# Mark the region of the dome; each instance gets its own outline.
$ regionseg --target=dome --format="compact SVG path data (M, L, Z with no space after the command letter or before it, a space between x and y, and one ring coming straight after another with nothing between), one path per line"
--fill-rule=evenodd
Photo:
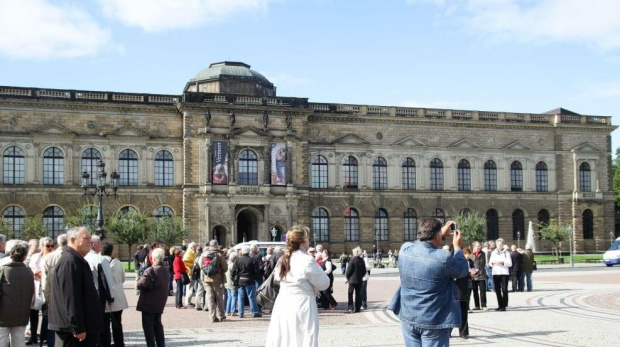
M252 78L259 82L270 85L274 85L270 81L257 71L250 69L251 66L241 62L235 62L225 61L223 62L213 63L207 68L199 72L190 82L196 82L217 79L224 76L235 78Z

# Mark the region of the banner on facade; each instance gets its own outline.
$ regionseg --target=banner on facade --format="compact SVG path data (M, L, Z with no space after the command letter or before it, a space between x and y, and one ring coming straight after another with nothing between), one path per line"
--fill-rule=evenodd
M273 143L271 150L271 185L286 185L286 143Z
M228 185L228 145L226 141L214 141L212 148L212 166L213 170L212 175L212 183L216 185Z

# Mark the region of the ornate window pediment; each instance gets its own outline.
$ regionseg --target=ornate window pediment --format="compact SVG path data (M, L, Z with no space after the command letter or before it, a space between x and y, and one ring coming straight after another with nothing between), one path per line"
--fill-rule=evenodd
M332 144L339 144L360 145L369 145L370 143L362 138L356 135L352 134L348 134L332 142Z
M138 138L149 139L150 135L147 133L141 130L131 126L126 126L118 129L107 135L111 138L113 137L118 138L118 137L127 138L129 137L134 138Z
M449 147L455 148L470 149L479 149L482 147L470 140L466 139L462 139L450 145Z
M271 136L270 134L256 127L252 126L247 126L247 127L236 129L232 132L232 135L239 137L261 138L262 137L270 138Z
M392 144L392 146L413 147L426 147L426 145L422 142L418 140L417 140L411 136L408 136Z
M576 151L585 152L603 152L601 149L596 146L593 145L588 143L589 142L585 142L576 147L572 149L571 148L571 152L578 152Z
M76 136L76 133L54 122L51 122L31 132L31 136L39 136L41 135L54 136L62 135L67 136Z
M532 148L517 140L503 147L503 149L508 150L531 150Z

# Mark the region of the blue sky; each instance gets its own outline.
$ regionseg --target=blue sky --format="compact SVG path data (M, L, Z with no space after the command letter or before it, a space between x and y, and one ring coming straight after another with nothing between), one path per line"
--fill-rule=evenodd
M583 114L613 116L613 124L620 124L620 1L609 0L220 0L0 0L0 85L171 94L180 94L187 81L211 63L226 60L243 61L275 83L280 96L308 97L310 101L538 113L561 107ZM620 132L614 131L613 148L620 147Z

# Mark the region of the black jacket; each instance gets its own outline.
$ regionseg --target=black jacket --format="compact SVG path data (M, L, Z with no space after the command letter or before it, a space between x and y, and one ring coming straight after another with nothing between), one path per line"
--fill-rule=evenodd
M76 334L87 332L87 334L100 332L103 326L103 314L99 305L98 294L94 284L93 274L89 265L79 253L71 248L67 248L60 258L52 274L51 285L51 296L49 306L49 320L48 325L51 330Z
M510 273L519 272L523 271L523 256L517 251L515 251L510 254L512 262L512 266L510 269Z
M231 273L231 277L233 281L236 286L243 286L247 285L254 284L254 281L258 281L262 280L261 272L259 268L259 264L254 260L256 259L250 257L246 254L243 254L236 260L233 266Z
M348 264L345 276L346 276L348 283L353 284L358 284L363 282L363 278L366 273L366 269L364 260L360 256L355 256L350 259Z

